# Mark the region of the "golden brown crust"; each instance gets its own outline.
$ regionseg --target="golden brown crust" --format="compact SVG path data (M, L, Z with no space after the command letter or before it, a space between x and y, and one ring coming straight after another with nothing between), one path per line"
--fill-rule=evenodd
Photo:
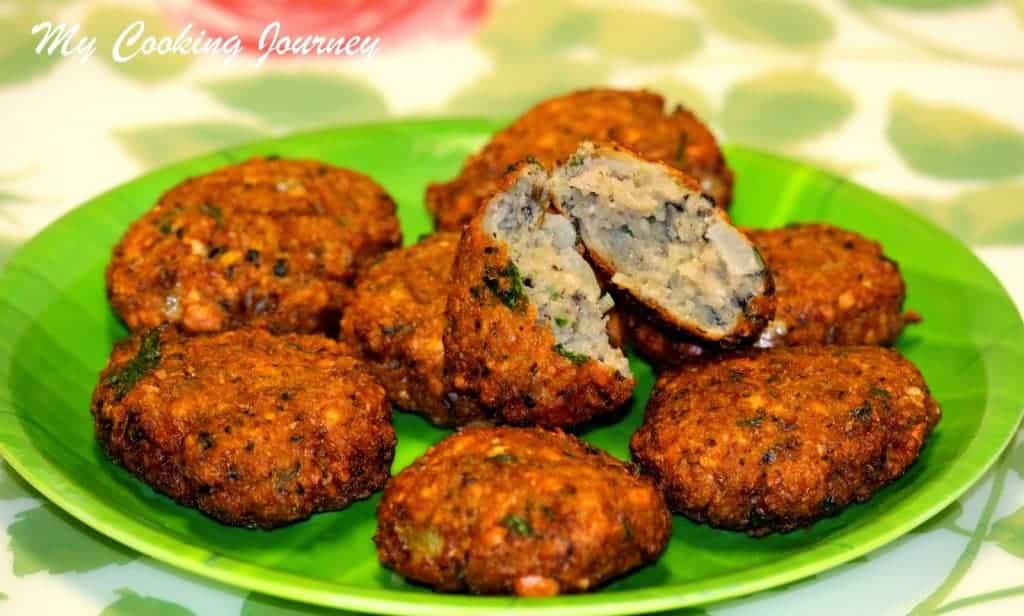
M669 539L672 521L661 496L649 480L629 466L568 434L538 428L468 428L440 442L389 482L378 509L378 530L374 538L381 563L412 580L448 592L464 591L486 594L546 595L585 591L658 557Z
M170 322L190 333L220 331L246 326L264 327L276 333L308 333L336 327L347 289L358 267L377 254L400 245L401 238L393 200L368 176L315 161L256 158L181 182L162 196L157 205L131 226L114 251L107 273L108 294L114 308L131 330L142 330Z
M675 366L720 352L720 348L703 340L670 330L662 323L651 319L642 307L624 307L620 312L624 330L629 344L637 353L656 366Z
M459 234L442 232L424 238L414 246L388 253L359 276L341 326L343 338L357 347L387 391L393 404L400 408L422 414L433 423L444 426L462 425L485 418L472 398L452 393L445 380L443 335L447 324L445 313L452 266L459 240Z
M679 106L666 115L664 98L652 92L603 89L594 89L575 92L539 103L498 134L479 152L469 157L458 176L449 182L429 185L425 200L440 229L457 230L472 218L484 200L493 195L510 165L531 155L550 170L573 153L581 140L614 141L631 148L647 159L660 161L684 171L699 180L701 190L726 209L731 201L732 174L726 165L714 137L703 123L687 110Z
M166 327L118 342L94 392L91 406L97 437L109 456L155 489L228 525L272 527L300 520L316 512L339 509L380 489L388 479L396 442L385 392L358 361L344 354L346 348L321 336L290 335L275 337L262 330L238 330L209 336L185 337Z
M580 424L617 408L632 396L633 379L593 359L576 364L558 351L553 333L547 327L537 324L537 310L524 295L511 307L489 288L493 285L507 285L510 281L501 275L510 264L507 245L487 235L482 229L483 209L464 229L455 259L447 308L448 325L444 337L446 374L456 392L476 398L495 420L510 424L564 427ZM508 186L515 181L517 174L513 173L506 180Z
M643 424L630 441L634 459L658 481L672 510L715 527L746 531L753 535L793 530L835 513L848 504L867 500L881 487L899 477L913 463L941 413L919 371L896 351L879 347L839 347L805 346L756 351L688 364L662 375L655 386Z
M785 344L889 345L896 341L906 322L902 309L905 296L905 284L896 263L884 255L881 244L855 233L826 224L801 224L773 230L750 230L749 235L776 276L776 284L778 308L776 318L786 324Z
M905 285L896 263L885 256L881 245L856 233L821 223L791 225L777 230L745 230L772 272L775 288L775 320L767 327L770 331L783 324L785 333L761 337L763 346L823 344L852 345L892 345L906 324L916 321L914 314L903 312ZM638 352L653 362L663 365L677 365L695 358L719 352L720 348L690 337L674 333L659 323L645 317L642 311L626 309L623 315L630 341Z

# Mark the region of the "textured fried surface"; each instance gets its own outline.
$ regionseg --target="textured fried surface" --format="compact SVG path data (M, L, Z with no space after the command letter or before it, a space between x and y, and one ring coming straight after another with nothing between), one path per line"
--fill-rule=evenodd
M900 476L914 461L941 413L919 371L896 351L880 347L840 347L808 346L779 348L688 364L660 376L648 405L644 422L630 441L635 460L658 481L672 510L697 521L756 535L805 527L849 504L869 499L878 489Z
M506 243L497 241L482 230L483 209L465 228L455 258L447 307L448 324L444 338L446 373L457 393L470 396L479 401L491 417L505 423L554 427L572 426L613 411L632 396L633 379L598 361L587 358L573 360L559 352L552 330L538 322L537 309L522 292L514 303L508 301L511 280L505 275L511 263ZM513 172L506 180L510 185L517 178Z
M644 307L620 302L623 307L620 312L622 327L629 344L636 352L656 366L676 366L695 359L720 353L720 347L697 338L668 328L659 320L650 318Z
M390 482L378 508L378 529L375 539L381 563L408 578L441 590L493 594L545 595L585 591L658 557L669 539L671 520L663 499L648 479L636 473L634 469L572 436L534 428L468 428L440 442Z
M163 195L155 207L132 225L115 249L106 274L109 300L131 330L140 330L171 322L190 332L215 332L249 325L264 327L276 333L308 333L336 327L347 288L358 267L372 257L401 243L394 202L380 186L362 174L314 161L257 158L184 181Z
M776 319L768 326L759 344L763 346L822 344L853 345L889 345L895 342L905 325L916 320L913 316L902 311L906 287L896 263L884 255L881 245L856 233L825 224L799 224L771 230L746 230L747 235L758 249L773 275L775 285ZM644 317L641 311L631 310L623 316L634 349L657 364L674 365L718 350L693 338L679 335Z
M444 426L459 425L483 418L473 399L450 392L444 377L444 354L443 337L447 322L445 311L453 261L459 240L459 234L442 232L423 239L413 246L386 254L359 277L342 322L342 337L357 347L389 394L392 403L400 408L422 414L433 423Z
M778 308L775 318L786 325L785 344L889 345L895 341L906 323L902 310L906 288L897 264L885 256L881 245L856 233L825 224L803 224L772 230L753 230L747 232L775 275Z
M495 192L510 165L531 155L549 169L572 154L581 140L614 141L630 148L648 159L660 160L699 179L701 190L723 207L727 207L731 199L732 174L726 165L714 137L703 123L690 112L680 107L666 114L664 98L652 92L596 89L571 93L539 103L498 134L479 152L467 159L459 175L450 182L430 185L426 196L427 207L434 214L438 228L456 230L471 219L484 200Z
M320 336L290 335L275 337L262 330L240 330L188 339L168 328L137 335L118 343L93 395L92 408L97 438L111 458L161 492L224 523L243 526L272 527L302 519L318 511L341 509L381 488L388 479L396 442L385 393L358 361L343 354L343 346Z

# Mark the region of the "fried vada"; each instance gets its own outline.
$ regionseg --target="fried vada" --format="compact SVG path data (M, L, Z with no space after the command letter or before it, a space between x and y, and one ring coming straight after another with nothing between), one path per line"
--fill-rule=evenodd
M555 208L572 221L592 263L615 290L667 327L712 342L733 342L757 336L774 315L773 282L766 265L748 238L731 224L727 215L702 194L695 180L667 165L646 161L621 147L583 142L575 153L552 174L549 188Z
M227 525L270 528L301 520L316 512L340 509L381 489L389 477L396 441L385 392L366 369L339 344L322 336L290 334L276 337L263 330L238 330L190 338L167 326L131 336L117 344L93 394L91 406L97 439L109 457L158 491Z
M467 428L441 441L389 482L378 508L378 529L374 538L381 563L409 579L442 591L483 594L550 595L587 591L657 558L667 544L672 521L661 496L647 477L639 475L634 468L568 434L536 428L473 428Z
M421 414L437 426L461 425L485 419L472 397L462 396L451 390L444 374L444 352L443 337L447 324L446 307L452 267L459 238L457 233L441 232L423 238L415 245L386 254L359 276L340 327L343 338L355 346L387 391L392 403L399 408Z
M624 353L609 342L607 323L614 301L603 292L591 267L577 250L575 229L569 219L548 210L547 173L537 162L524 162L509 172L503 188L496 193L463 232L453 265L452 284L447 306L448 324L444 338L446 372L457 394L475 397L494 420L510 424L562 427L576 425L615 410L631 396L634 382Z
M765 327L755 345L764 348L783 345L792 346L814 344L857 345L892 345L906 325L921 320L915 312L903 310L906 288L897 263L885 255L880 244L857 233L822 223L790 225L779 229L747 229L747 235L761 254L773 276L776 308L774 319ZM658 365L675 365L718 352L719 348L673 331L643 316L642 312L626 309L623 316L624 328L634 350Z
M128 230L114 250L107 272L107 290L112 306L131 330L143 330L170 323L189 333L215 332L247 326L263 327L275 333L307 333L336 330L344 300L357 269L378 254L399 246L401 238L394 202L381 187L366 175L313 160L289 160L269 157L256 158L189 179L172 188Z
M758 350L686 364L660 375L647 407L643 424L630 440L634 460L658 482L672 511L714 527L760 535L803 528L850 505L871 498L879 489L898 478L914 463L941 414L919 370L894 350L875 346L846 347L800 346Z

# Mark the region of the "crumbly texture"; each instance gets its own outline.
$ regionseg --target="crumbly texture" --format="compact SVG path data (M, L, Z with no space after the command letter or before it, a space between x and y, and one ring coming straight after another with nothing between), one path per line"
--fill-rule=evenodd
M379 490L389 477L396 441L385 392L360 362L346 355L344 347L324 337L292 334L276 337L262 330L239 330L207 336L187 337L167 327L129 337L117 344L93 394L91 409L99 442L112 459L156 489L184 505L194 507L224 524L270 528L303 519L315 512L340 509Z
M448 325L444 339L446 373L457 393L474 397L496 421L522 425L571 426L615 410L631 396L634 382L623 354L609 344L606 330L610 301L605 301L592 271L573 246L574 234L565 218L544 212L546 174L538 165L525 164L510 172L505 186L464 230L455 259L447 307Z
M700 193L694 180L666 165L649 162L620 147L586 142L551 176L550 189L555 207L573 220L590 259L614 286L671 328L711 341L736 341L758 335L774 314L772 276L750 241L731 224L726 214Z
M130 227L116 248L107 270L108 295L114 308L131 330L143 330L169 322L190 333L215 332L247 326L264 327L275 333L308 333L336 329L350 283L358 268L377 254L399 246L401 238L394 202L379 185L365 175L316 161L257 158L181 182L162 196L157 204Z
M468 428L440 442L389 482L378 509L378 528L375 538L380 562L407 578L443 591L486 594L549 595L587 591L658 557L670 537L671 519L662 497L649 480L633 468L570 435L540 428Z
M615 141L633 149L646 158L661 161L697 178L700 190L715 200L720 207L726 208L731 200L732 174L726 165L714 137L703 123L688 110L678 107L666 113L664 100L660 95L646 91L596 89L575 92L539 103L498 134L479 152L468 158L458 176L449 182L429 185L426 200L439 228L456 230L471 219L484 201L494 194L509 166L531 155L549 169L568 158L582 140Z
M444 376L444 352L443 337L447 322L445 312L452 267L459 240L459 234L442 232L423 238L415 245L386 254L359 277L341 325L343 339L355 346L388 392L391 402L399 408L421 414L435 424L445 426L461 425L485 419L473 398L459 395L451 390Z
M774 278L776 308L774 320L764 329L755 345L764 348L783 345L792 346L812 344L860 345L892 345L906 325L920 319L914 312L903 312L905 285L897 264L886 256L881 245L856 233L826 224L794 224L772 230L747 230L747 235L759 250ZM642 311L627 310L624 320L631 344L639 353L657 364L673 365L718 352L718 348L678 333L644 317Z
M916 459L941 413L918 369L895 351L880 347L840 347L806 346L777 348L693 363L663 374L656 383L643 424L630 440L634 459L657 480L672 510L711 526L759 535L806 527L852 503L867 500L883 486L901 476Z
M622 351L610 344L608 332L609 313L614 308L614 299L603 291L591 267L578 251L576 230L570 220L547 209L549 198L544 187L549 177L538 165L527 165L511 189L499 193L488 206L481 221L484 233L507 246L511 266L517 272L525 299L537 309L537 324L552 329L557 347L568 357L590 357L625 374L629 373L628 363Z

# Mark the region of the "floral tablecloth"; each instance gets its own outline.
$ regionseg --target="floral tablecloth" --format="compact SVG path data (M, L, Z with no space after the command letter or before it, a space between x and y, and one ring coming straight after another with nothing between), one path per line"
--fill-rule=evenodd
M509 117L547 95L596 84L653 87L707 117L725 140L751 144L808 160L903 201L971 245L1002 280L1020 307L1024 302L1024 0L855 0L824 2L789 0L711 0L619 2L445 0L358 2L201 0L125 1L0 0L0 261L49 222L81 201L163 163L235 143L322 125L410 116L479 115ZM686 614L1024 613L1024 443L1019 440L970 494L916 531L863 558L796 584L740 600L688 610ZM180 572L106 540L48 503L3 464L0 474L0 614L136 615L241 614L245 616L325 613L318 610L236 590ZM256 42L262 27L278 18L283 32L356 33L362 28L381 38L372 55L341 58L237 56L150 55L116 63L110 49L124 26L142 19L147 34L175 36L186 24ZM90 58L37 55L34 23L76 23L98 43Z

